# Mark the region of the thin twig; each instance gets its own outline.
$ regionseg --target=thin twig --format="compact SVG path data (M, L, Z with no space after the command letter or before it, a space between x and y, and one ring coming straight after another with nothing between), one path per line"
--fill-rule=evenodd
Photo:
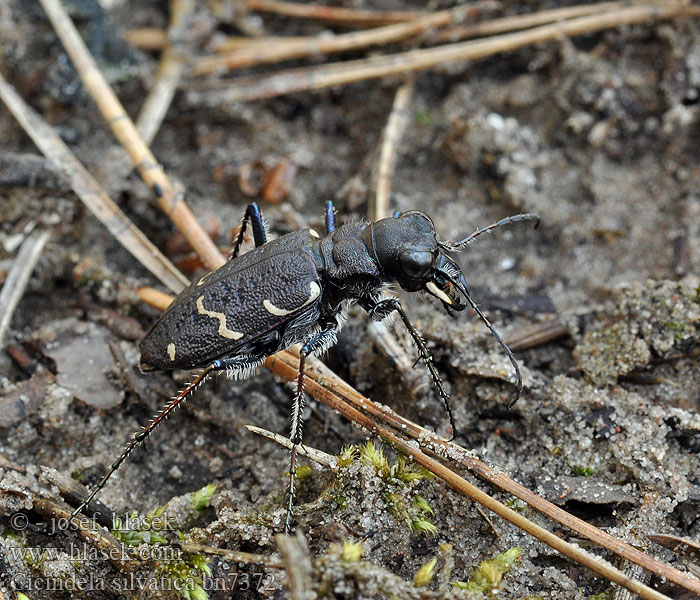
M78 535L93 546L119 570L123 572L135 570L141 563L140 559L131 556L125 546L119 542L107 531L100 527L95 527L92 521L77 517L71 519L71 510L51 500L44 498L35 498L32 502L33 509L41 515L55 521L53 523L64 522L70 522L71 527L75 527Z
M626 0L614 2L605 2L565 7L547 10L541 10L531 13L498 18L476 23L458 25L449 29L435 34L434 41L451 42L471 38L499 34L511 31L521 30L558 21L600 13L606 11L627 7L631 4ZM656 4L669 3L676 0L660 0Z
M182 77L186 62L181 50L175 50L172 42L182 37L194 8L193 0L171 0L171 17L169 29L165 37L164 49L155 80L146 99L142 105L136 123L136 128L144 143L149 146L155 137L167 112ZM118 182L126 178L134 167L130 157L122 146L116 145L104 152L102 163L96 170L96 178L111 190L111 185L104 182Z
M389 216L389 204L392 178L396 161L396 149L402 137L408 123L409 108L415 84L414 76L409 76L404 84L398 88L387 124L383 132L379 162L377 173L376 195L370 195L369 215L370 221L376 221Z
M173 291L177 292L184 288L188 281L111 200L50 126L24 102L14 89L0 76L0 96L20 124L38 147L63 175L81 200L123 246L157 278Z
M168 32L162 29L152 28L140 28L138 29L132 29L123 33L123 37L127 43L141 49L150 51L155 50L160 50L168 46Z
M437 12L409 21L366 30L337 35L332 37L325 36L293 38L275 38L268 42L267 37L245 46L231 49L223 54L219 47L219 54L202 58L196 61L193 67L193 74L204 75L224 70L233 70L268 63L274 63L295 58L324 55L362 48L387 44L418 35L427 31L461 21L467 17L478 13L478 7L470 5Z
M309 446L305 444L297 446L297 454L304 456L323 466L327 467L334 470L337 469L337 460L334 456ZM289 438L253 425L246 425L245 428L253 433L272 441L285 448L291 450L294 446Z
M320 20L328 22L343 23L356 27L378 25L412 20L426 14L422 12L396 11L386 11L380 12L341 8L296 2L289 2L281 0L243 0L250 10L269 12L281 15Z
M172 303L174 297L159 290L146 286L137 289L137 293L142 301L149 305L162 311L166 310L168 306Z
M171 18L168 33L168 44L161 57L156 79L141 109L136 123L136 127L145 144L151 144L165 116L174 96L185 68L186 58L181 51L173 43L183 36L184 30L189 23L194 9L194 0L171 0Z
M479 23L459 24L469 17L478 15L481 11L481 5L487 6L493 4L488 1L436 12L411 21L333 36L252 39L248 38L235 38L221 44L217 49L218 54L197 59L193 67L193 75L204 75L224 70L232 70L297 58L330 54L374 46L379 46L413 37L440 28L447 28L428 37L435 42L455 42L460 40L520 30L557 21L603 12L628 6L627 1L580 5L488 20Z
M376 194L370 193L368 213L370 221L376 221L389 216L389 205L391 184L396 158L396 148L408 123L408 107L410 103L416 79L410 75L404 84L397 89L391 112L381 138L382 139L376 179ZM430 390L431 386L430 376L426 370L413 368L416 359L410 357L405 347L396 338L385 321L379 322L371 321L367 327L368 335L378 349L386 356L408 384L409 392L414 398L418 397L420 390Z
M203 553L213 555L220 556L227 560L238 563L253 565L258 565L271 568L283 569L284 565L282 561L277 559L262 555L198 544L175 541L171 545L185 552L192 553Z
M23 295L32 273L42 253L49 236L47 229L31 234L24 240L10 269L0 292L0 348L4 343L5 335L16 307Z
M71 20L58 0L40 0L49 18L86 87L115 136L128 152L138 172L157 198L160 207L172 220L181 231L206 265L210 268L215 268L224 263L223 257L209 237L202 231L190 210L176 189L170 182L148 147L141 139L134 125L116 96L102 75Z
M346 62L328 64L318 67L292 69L261 76L243 77L221 85L211 84L188 92L187 99L191 104L213 106L272 97L300 91L320 89L365 80L429 69L439 65L478 59L535 44L622 26L628 24L643 23L653 20L665 20L683 16L700 16L700 7L681 4L653 4L626 8L573 19L530 29L525 31L495 36L482 40L463 42Z
M293 600L309 600L314 597L311 579L312 571L311 557L306 540L301 532L297 530L296 535L289 536L280 534L274 537L283 560L288 584L289 597Z
M443 479L451 486L566 555L606 577L647 598L666 599L667 597L629 580L619 571L612 568L614 578L609 576L608 566L567 544L559 538L532 524L522 527L521 521L529 522L501 504L492 505L493 499L479 490L478 494L472 495L472 486L448 469L398 438L357 410L365 410L371 415L381 419L403 434L417 440L427 449L445 459L462 464L495 486L521 499L540 512L616 554L666 578L670 581L691 591L700 592L700 583L678 570L577 518L545 500L499 471L488 466L463 448L443 439L366 398L317 360L307 360L306 388L315 398L373 434L381 436ZM288 351L282 351L266 359L265 366L288 381L295 381L298 375L298 358ZM170 302L166 299L160 308L165 308ZM511 513L518 516L517 520L510 520ZM547 534L540 538L540 532Z
M514 332L505 340L509 348L514 352L532 348L569 335L569 331L558 319L550 319L552 320L543 321Z

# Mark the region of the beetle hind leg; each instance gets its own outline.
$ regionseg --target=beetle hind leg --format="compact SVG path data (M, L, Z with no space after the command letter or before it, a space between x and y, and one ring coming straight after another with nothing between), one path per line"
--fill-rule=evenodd
M242 378L248 374L263 361L264 357L253 355L243 355L230 358L220 359L214 361L199 373L189 385L175 396L153 417L149 423L138 432L132 435L131 439L118 458L113 462L108 471L89 494L71 514L71 519L87 508L91 502L111 477L139 444L143 444L155 429L161 423L179 406L214 372L225 370L238 378Z

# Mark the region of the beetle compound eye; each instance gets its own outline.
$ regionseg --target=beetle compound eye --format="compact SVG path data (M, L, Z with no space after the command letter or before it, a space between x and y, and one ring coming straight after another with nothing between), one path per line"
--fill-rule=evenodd
M432 253L426 251L412 250L403 250L399 256L402 269L406 274L414 278L424 278L428 276L431 270L433 262L433 257Z

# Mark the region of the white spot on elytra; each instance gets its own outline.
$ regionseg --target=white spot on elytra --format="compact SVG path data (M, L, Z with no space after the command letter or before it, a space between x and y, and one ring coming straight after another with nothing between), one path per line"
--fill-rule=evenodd
M313 229L309 229L309 232L312 237L316 238L320 238L320 235Z
M168 355L171 361L175 361L176 352L176 348L174 343L170 343L167 348Z
M204 284L205 280L211 273L210 271L209 273L207 273L200 278L197 284L197 286L200 286Z
M228 328L226 322L226 316L222 313L208 310L203 305L203 300L204 296L201 296L197 299L196 304L199 314L205 315L218 320L219 322L218 334L223 337L234 340L242 338L244 334L240 332L234 331Z
M321 290L317 282L310 282L310 291L309 298L304 303L297 307L290 310L281 309L275 306L266 298L263 302L264 308L270 313L277 316L286 316L310 304L320 296Z

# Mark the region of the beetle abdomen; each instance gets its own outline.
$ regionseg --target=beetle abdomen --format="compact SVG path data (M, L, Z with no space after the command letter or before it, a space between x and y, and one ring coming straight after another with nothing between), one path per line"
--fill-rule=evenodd
M188 369L207 365L217 357L238 355L238 350L273 330L282 330L284 324L315 305L322 296L321 283L315 262L306 245L311 240L297 232L270 242L230 262L205 276L182 292L154 326L140 344L142 370L173 369Z

